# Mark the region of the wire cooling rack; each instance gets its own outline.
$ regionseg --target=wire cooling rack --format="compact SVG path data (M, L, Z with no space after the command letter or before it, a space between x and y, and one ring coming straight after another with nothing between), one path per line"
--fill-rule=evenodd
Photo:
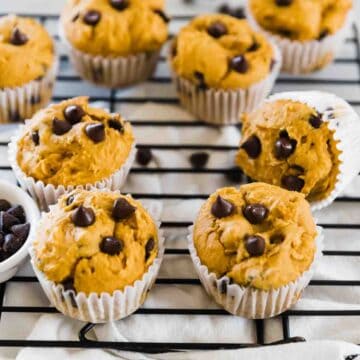
M149 81L136 87L136 91L99 89L85 83L72 71L68 58L59 43L60 66L53 101L60 101L72 96L88 94L92 101L100 101L112 111L119 111L123 114L131 113L137 105L149 102L166 105L177 106L179 102L174 92L164 56L160 58L157 72ZM304 77L282 75L278 80L274 91L317 89L331 91L343 97L360 113L360 60L359 31L354 24L341 53L334 63L322 72ZM88 334L96 325L88 323L79 332L78 340L64 341L40 340L27 340L23 338L0 338L0 347L52 347L75 348L104 348L151 353L181 350L231 349L266 345L264 331L268 320L254 320L254 326L257 340L251 343L183 343L175 341L171 343L137 342L111 342L94 340ZM171 143L149 143L146 129L181 128L192 129L199 128L204 129L213 127L198 121L189 121L189 119L158 119L154 118L140 119L130 119L135 131L141 128L141 138L137 148L144 148L159 152L172 151L205 151L211 154L217 152L225 153L234 152L237 148L236 144ZM230 184L228 180L239 175L233 167L208 167L197 169L190 167L162 167L150 168L137 166L131 170L131 177L156 174L160 176L176 174L179 182L189 173L209 177L218 176L223 177L222 186ZM56 308L45 306L32 306L24 305L21 299L16 302L16 306L6 303L7 292L9 288L37 283L36 277L21 274L0 285L0 314L2 322L5 314L12 313L20 318L26 314L36 314L57 313ZM278 343L305 341L300 334L293 334L291 326L291 319L297 317L360 317L360 310L340 310L326 309L320 310L306 309L304 310L290 310L280 316L283 339L279 339ZM177 315L228 315L224 310L200 308L146 308L138 309L137 314L153 314L166 316ZM177 200L193 201L206 199L209 193L169 192L159 193L133 193L134 198L166 201ZM182 5L178 14L175 10L172 15L171 32L174 33L200 9L189 0L187 5ZM16 182L6 159L7 145L12 126L9 131L0 132L0 176ZM336 279L332 280L312 280L309 287L335 287L340 291L345 291L350 287L360 287L360 279ZM329 222L321 224L326 230L344 231L343 236L360 234L360 223L350 223L342 221L338 223ZM201 286L198 278L158 278L155 286L171 286L178 285ZM57 42L56 28L58 19L55 14L26 14L36 18L46 26ZM180 222L168 219L161 224L168 236L179 229L183 231L192 223L185 221ZM360 211L360 198L355 192L354 196L339 197L336 201L342 208L351 205L351 211ZM325 250L324 257L354 257L359 261L360 253L358 246L357 250L348 249L343 251ZM166 248L165 256L177 255L189 256L187 248Z

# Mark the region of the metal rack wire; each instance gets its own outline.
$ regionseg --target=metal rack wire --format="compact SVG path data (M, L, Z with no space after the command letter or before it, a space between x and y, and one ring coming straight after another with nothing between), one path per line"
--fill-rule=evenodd
M13 339L0 339L0 347L53 347L76 348L104 348L151 353L182 350L232 349L265 345L264 330L268 320L255 320L256 338L255 343L183 343L179 342L165 343L135 342L118 342L98 341L88 338L89 333L96 325L88 323L79 331L79 339L75 341L60 341ZM353 92L360 94L360 62L359 31L354 24L352 31L352 36L346 39L347 44L351 49L353 56L336 58L334 66L350 65L355 66L357 74L343 79L340 75L335 78L281 77L276 84L289 84L295 86L317 85L321 87L328 86L350 86ZM141 104L148 102L178 105L178 98L170 96L130 96L125 92L113 90L103 90L89 97L94 101L101 101L107 103L112 112L125 104ZM323 316L337 317L360 316L360 310L310 310L290 310L280 316L281 320L283 338L277 344L289 342L304 341L300 334L293 334L290 324L290 318L302 316L306 317ZM4 305L4 300L9 283L34 283L38 280L33 276L15 276L6 283L0 284L0 316L5 313L14 313L20 315L24 313L57 313L56 309L52 307L18 306ZM131 175L142 174L177 174L181 176L186 173L207 175L214 174L227 175L234 170L230 168L210 168L194 169L190 167L160 167L156 168L136 167L131 170ZM204 150L211 152L219 151L226 152L237 150L237 146L228 145L198 144L162 144L140 143L137 148L147 148L161 150L189 150L193 151ZM155 314L167 316L176 315L230 315L223 310L217 309L153 308L140 308L136 314ZM189 127L209 128L213 127L198 121L166 120L140 120L132 119L132 125L146 127L174 127L178 128ZM139 199L182 200L206 199L209 194L160 193L136 193L132 195ZM198 278L159 278L156 282L156 286L167 285L180 285L201 286ZM351 286L360 287L360 279L356 280L317 280L311 281L310 286L333 286L342 287ZM77 75L60 71L56 81L66 86L82 81ZM360 224L327 223L321 225L326 229L341 229L349 231L360 231ZM191 222L165 221L161 226L169 231L188 227ZM49 14L26 14L39 19L46 27L57 21L57 16ZM343 256L360 257L360 251L329 251L324 251L324 256ZM152 77L148 82L153 85L168 86L171 81L169 76L161 76ZM165 256L178 255L188 256L188 250L184 248L166 248ZM344 203L354 203L360 207L360 197L340 197L335 202ZM67 67L69 59L64 53L60 55L61 68ZM187 21L191 17L186 15L174 15L173 21ZM360 98L347 99L355 108L360 109ZM69 95L55 92L54 101L66 99ZM9 166L5 164L0 166L0 174L11 171ZM0 152L6 152L7 141L0 141ZM166 59L162 56L159 61L163 63ZM58 40L55 33L54 40Z

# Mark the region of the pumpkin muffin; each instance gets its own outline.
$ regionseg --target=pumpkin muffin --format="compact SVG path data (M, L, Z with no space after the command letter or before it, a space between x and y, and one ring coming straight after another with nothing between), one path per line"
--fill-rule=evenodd
M100 85L114 87L127 85L144 80L152 74L155 68L157 58L162 46L168 38L168 24L169 20L164 11L164 0L153 1L135 0L69 0L64 9L61 16L62 37L69 46L71 58L77 70L84 78Z
M56 60L54 52L54 45L52 39L43 26L33 19L11 15L0 17L0 123L20 121L29 117L48 102L51 97L56 70Z

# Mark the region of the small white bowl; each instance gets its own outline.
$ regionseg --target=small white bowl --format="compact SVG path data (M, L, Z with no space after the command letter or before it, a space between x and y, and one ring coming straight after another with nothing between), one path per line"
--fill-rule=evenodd
M19 250L7 259L0 263L0 283L4 282L14 276L20 266L24 261L27 255L33 233L35 231L36 225L39 219L40 215L39 209L33 199L24 191L20 188L6 181L0 180L0 199L5 199L11 203L11 205L21 205L24 209L27 223L30 223L30 232L25 242Z

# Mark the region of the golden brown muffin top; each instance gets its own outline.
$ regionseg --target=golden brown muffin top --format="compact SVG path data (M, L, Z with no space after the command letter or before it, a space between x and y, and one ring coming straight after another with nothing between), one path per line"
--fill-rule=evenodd
M21 86L31 81L42 77L52 65L54 61L54 48L52 39L43 26L33 19L29 18L20 17L13 15L0 17L0 88L13 87Z
M66 39L77 49L86 53L108 57L126 56L144 52L150 52L159 50L168 37L168 28L167 23L169 20L164 12L164 0L69 0L64 9L61 16L61 20Z
M196 250L202 264L208 267L209 272L214 272L218 277L227 276L234 282L240 285L266 290L278 288L294 281L307 271L312 263L314 258L316 247L315 239L317 234L315 223L312 217L309 205L302 194L285 190L278 187L262 183L253 183L242 186L238 189L230 187L220 189L210 196L201 208L196 220L194 227L193 237Z
M128 157L134 142L131 125L118 114L112 114L102 109L91 107L88 103L88 97L76 97L48 107L36 113L31 120L27 122L17 143L17 161L21 169L26 175L42 181L46 184L61 185L66 186L91 184L106 179L119 169L124 164Z
M76 190L60 198L57 204L52 207L49 212L43 215L39 223L34 244L35 257L37 266L45 275L51 281L64 284L65 288L88 294L94 292L99 294L103 292L111 293L116 290L123 290L127 285L131 285L143 276L158 254L158 235L156 225L151 217L141 204L130 196L121 195L117 192Z

